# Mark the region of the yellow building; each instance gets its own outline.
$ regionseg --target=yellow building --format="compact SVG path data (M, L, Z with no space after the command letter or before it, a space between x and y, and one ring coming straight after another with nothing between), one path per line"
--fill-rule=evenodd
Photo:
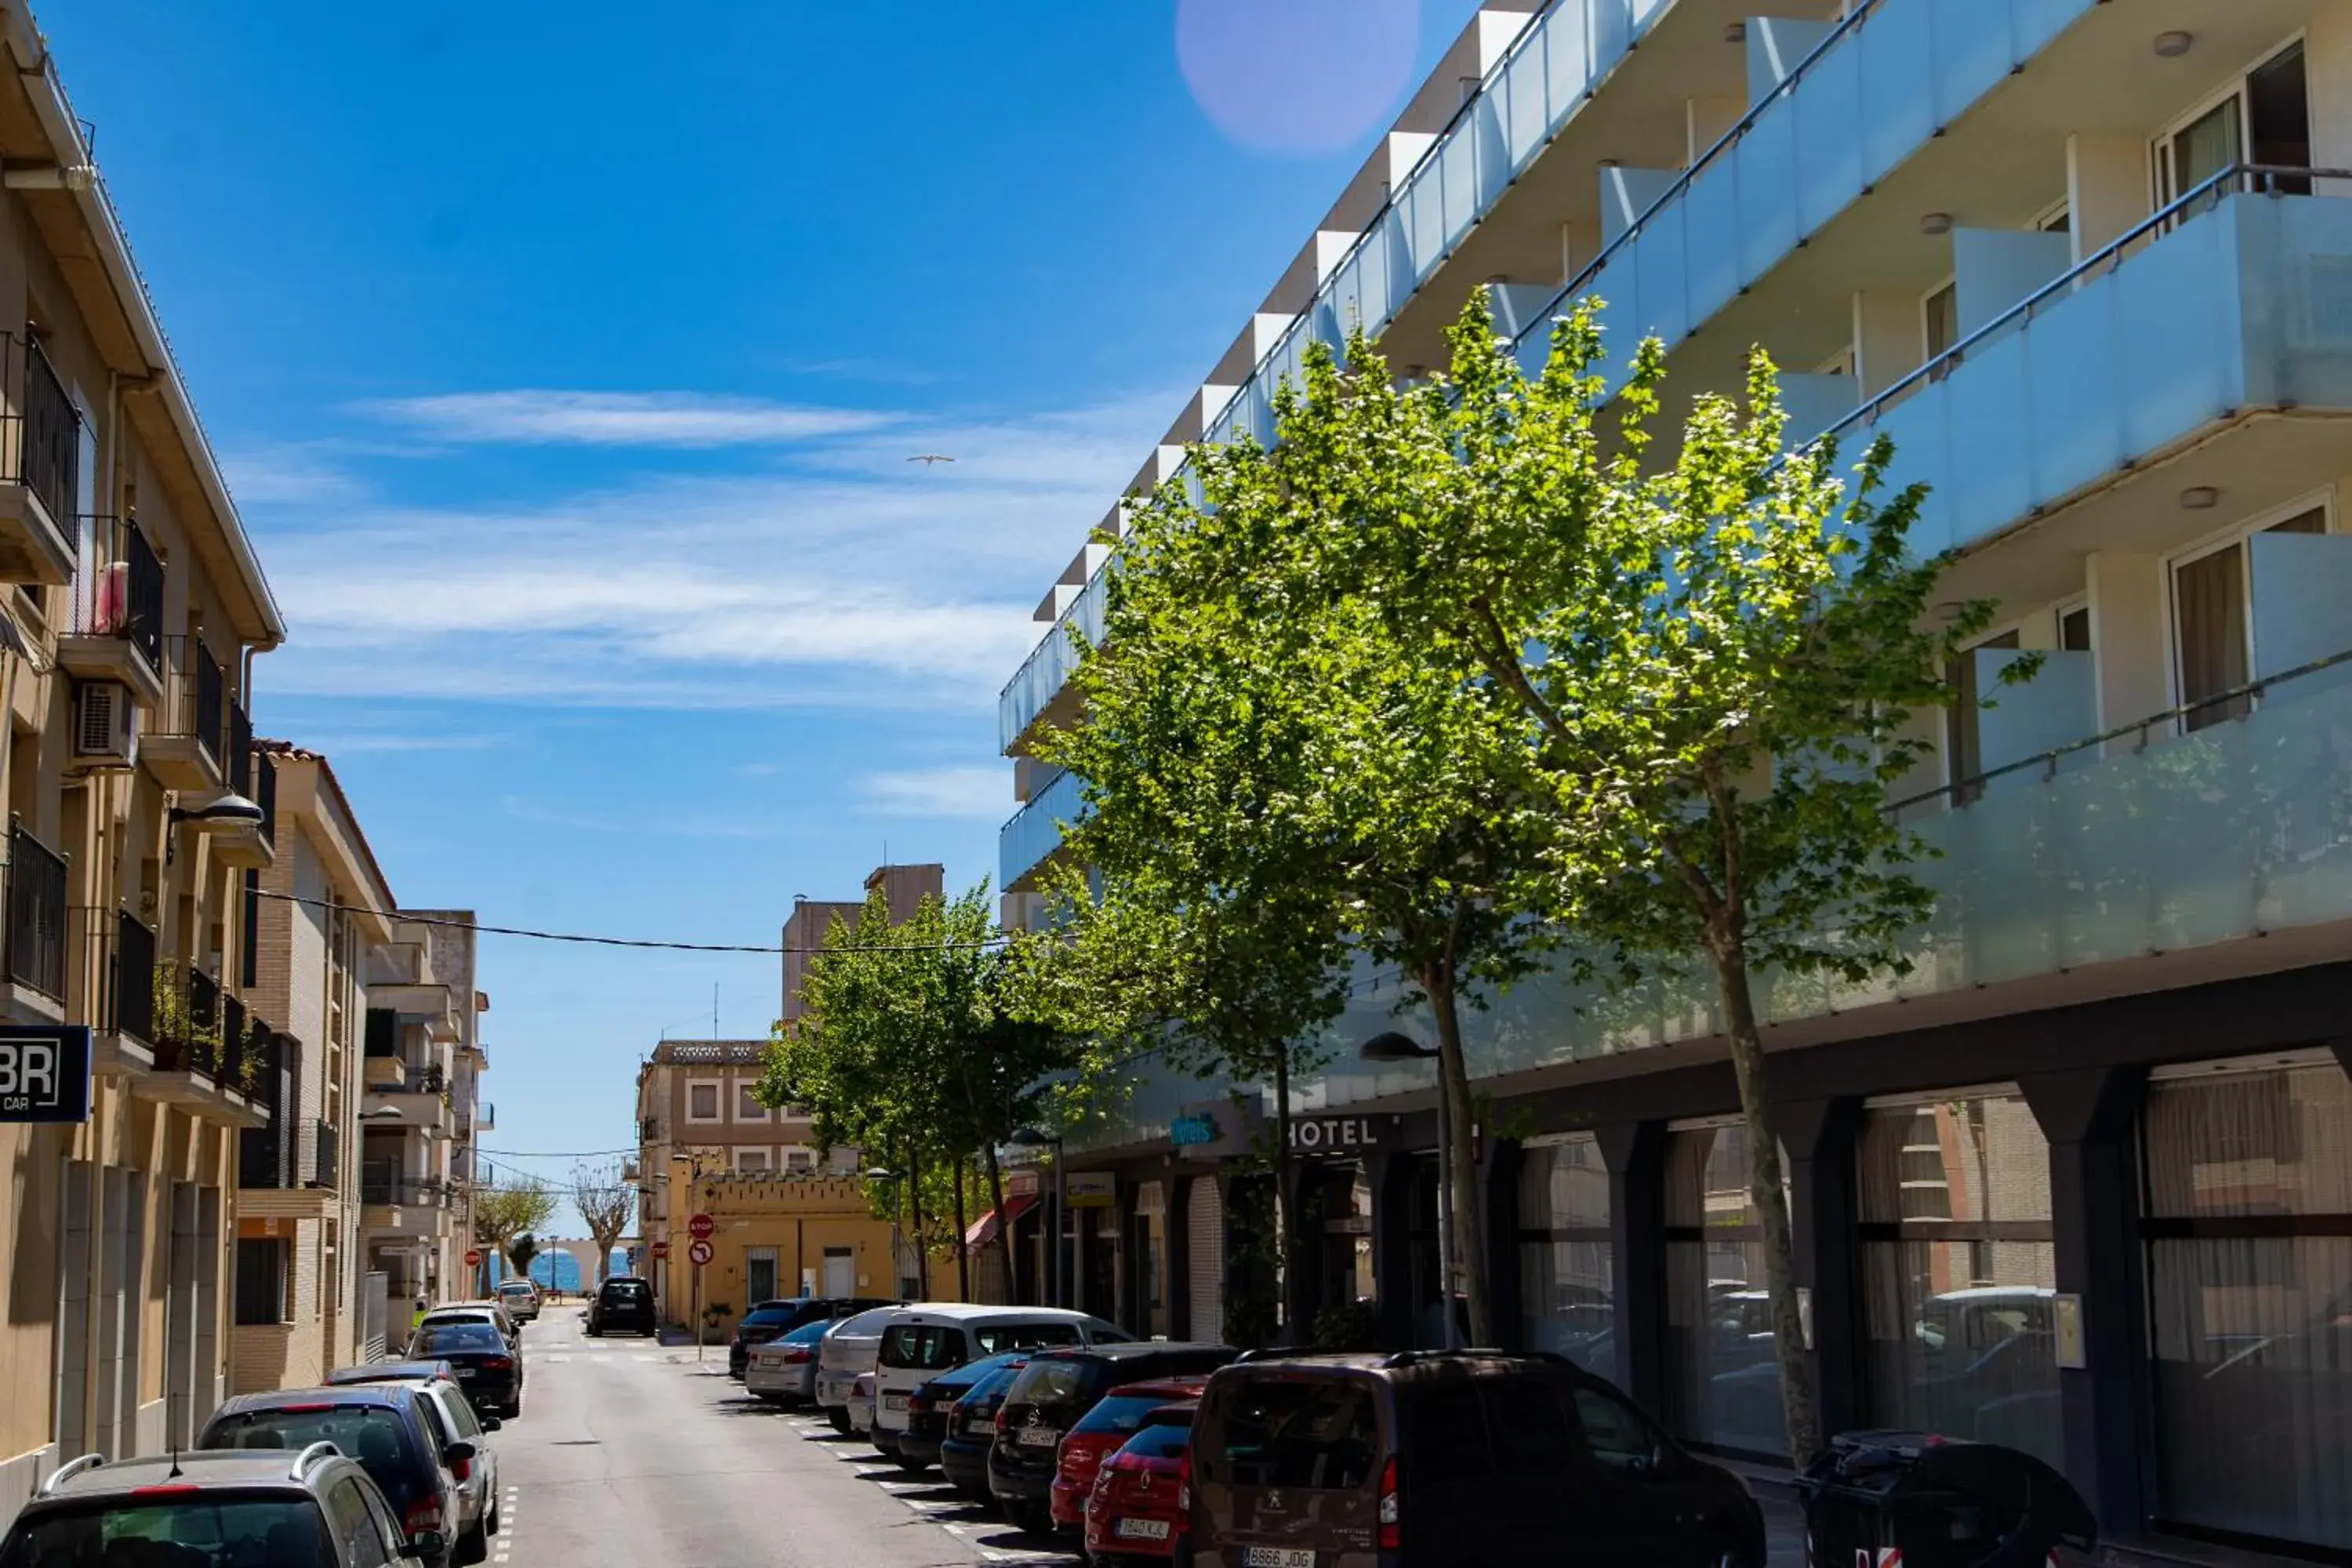
M707 1167L698 1176L692 1155L682 1155L645 1173L647 1182L661 1181L666 1190L664 1227L646 1233L647 1249L667 1251L638 1265L655 1283L658 1312L664 1324L684 1327L694 1310L691 1216L707 1213L714 1222L711 1261L701 1269L701 1300L708 1323L724 1332L751 1302L794 1295L895 1297L917 1294L908 1282L919 1277L911 1248L901 1245L898 1265L893 1264L893 1226L874 1216L864 1183L856 1177L812 1173L722 1171Z

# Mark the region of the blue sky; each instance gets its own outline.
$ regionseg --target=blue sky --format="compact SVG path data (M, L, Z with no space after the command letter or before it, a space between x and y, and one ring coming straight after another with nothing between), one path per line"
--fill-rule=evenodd
M995 753L994 694L1036 637L1028 613L1454 33L1474 0L1033 0L1026 5L706 0L692 7L418 5L50 0L40 14L294 635L257 666L257 728L327 752L404 902L471 907L491 923L709 942L773 942L794 893L848 898L881 858L943 861L956 888L992 875L1011 770ZM763 1036L779 1005L776 959L617 952L486 937L481 953L498 1150L596 1152L630 1142L635 1065L663 1034L720 1033Z

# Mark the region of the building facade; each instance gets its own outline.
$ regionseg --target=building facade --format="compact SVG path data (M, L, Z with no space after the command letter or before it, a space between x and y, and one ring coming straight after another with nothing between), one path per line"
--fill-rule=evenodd
M9 1024L88 1026L97 1071L90 1117L76 1124L0 1126L0 1163L12 1182L0 1221L0 1521L61 1458L94 1450L118 1457L189 1439L229 1381L228 1293L240 1135L265 1121L256 1097L278 1031L241 983L253 934L239 890L245 873L272 863L268 765L253 755L248 721L255 657L282 642L285 629L130 252L123 230L35 20L19 5L0 18L0 46L10 64L0 106L0 768L10 814L4 1005Z
M1792 439L1893 440L1892 482L1931 485L1915 542L1955 554L1944 593L1999 603L1996 626L1952 673L1980 691L2022 650L2045 656L2041 677L1955 719L1896 807L1940 855L1917 869L1937 896L1907 975L1854 984L1763 984L1774 1131L1790 1156L1799 1262L1829 1428L1911 1425L2019 1444L2060 1464L2126 1544L2352 1552L2352 1052L2342 1014L2352 966L2347 666L2352 648L2352 6L2340 0L1852 0L1759 17L1701 0L1559 0L1481 10L1137 474L1138 489L1174 476L1192 439L1270 438L1270 394L1309 343L1370 327L1401 374L1443 361L1442 331L1480 288L1530 371L1567 302L1605 298L1613 392L1644 334L1664 342L1671 390L1736 392L1744 351L1759 342L1780 363ZM1563 971L1528 981L1469 1020L1475 1089L1495 1107L1483 1145L1485 1240L1510 1335L1608 1371L1686 1441L1769 1464L1781 1445L1738 1099L1705 973L1623 995L1580 990ZM1360 1063L1353 1048L1397 1020L1375 975L1327 1069L1297 1087L1308 1221L1296 1261L1318 1302L1370 1297L1391 1343L1436 1339L1434 1124L1427 1070ZM1116 1182L1116 1205L1071 1225L1079 1289L1106 1290L1139 1326L1209 1333L1236 1292L1230 1117L1265 1110L1255 1088L1154 1081L1072 1162ZM1078 789L1025 754L1040 726L1072 717L1066 627L1099 636L1105 554L1087 545L1039 606L1048 632L1001 700L1001 732L1024 804L1000 839L1007 917L1020 921Z
M246 980L252 1004L283 1024L261 1100L269 1120L243 1134L235 1234L233 1393L315 1384L330 1371L381 1350L387 1332L387 1281L362 1268L361 1161L362 1046L366 1026L366 975L393 940L395 902L348 798L325 757L286 742L257 742L276 779L276 857L269 868L247 872L247 917L257 938L247 949Z

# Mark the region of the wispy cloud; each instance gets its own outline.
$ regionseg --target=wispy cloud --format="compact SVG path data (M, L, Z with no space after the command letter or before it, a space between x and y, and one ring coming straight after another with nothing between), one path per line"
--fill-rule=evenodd
M501 798L500 810L507 818L531 825L606 836L668 835L701 838L763 838L776 836L777 825L755 816L718 817L706 815L677 816L656 810L642 816L611 816L550 807L527 797L510 795Z
M383 400L362 405L365 411L448 441L474 444L570 445L698 448L792 443L869 430L897 422L899 416L884 411L823 407L682 392L633 393L519 389Z
M873 773L864 781L870 793L868 809L877 814L998 820L1011 814L1010 773L1003 766L963 765Z
M225 455L223 462L232 493L244 504L310 504L350 499L360 491L352 477L320 446L289 444L251 448Z

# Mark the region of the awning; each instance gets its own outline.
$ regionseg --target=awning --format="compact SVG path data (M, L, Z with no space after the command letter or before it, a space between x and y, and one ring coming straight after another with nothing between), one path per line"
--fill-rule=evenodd
M986 1247L994 1241L1000 1211L992 1209L971 1224L965 1233L966 1249ZM1036 1194L1016 1194L1007 1199L1003 1211L1008 1221L1015 1224L1023 1215L1038 1201Z

